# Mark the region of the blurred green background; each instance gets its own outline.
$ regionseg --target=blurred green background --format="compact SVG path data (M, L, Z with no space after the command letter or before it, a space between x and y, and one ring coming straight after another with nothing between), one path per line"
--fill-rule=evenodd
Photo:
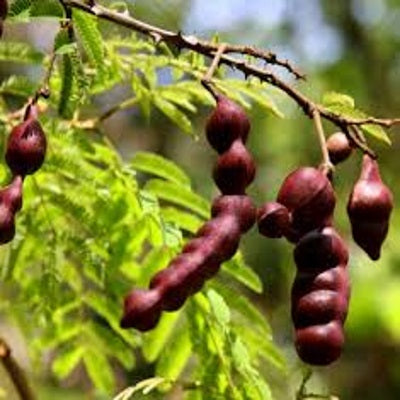
M129 2L135 17L171 29L178 29L206 38L218 32L221 39L234 43L248 44L271 50L295 63L307 76L307 82L293 82L291 77L279 72L311 97L317 100L324 91L331 90L351 94L358 106L373 115L385 117L400 116L400 0L215 0L211 2L198 0L137 0ZM398 199L393 214L390 232L383 249L382 258L376 263L371 262L352 242L345 210L349 190L359 174L360 153L337 168L334 181L337 192L336 226L349 242L351 251L350 270L352 281L352 295L348 319L346 324L347 340L342 358L332 366L318 370L312 382L320 389L335 394L343 400L400 399L400 249L398 238L400 219ZM312 123L291 100L277 93L276 99L286 118L280 119L255 108L251 112L252 130L249 146L258 164L257 177L249 192L260 203L274 198L282 180L291 170L301 165L318 165L320 154ZM131 110L116 115L106 122L105 127L127 159L137 150L151 150L165 155L184 167L193 180L196 191L210 198L217 193L209 174L215 156L201 137L208 109L196 116L197 132L201 139L196 141L180 132L160 115L155 114L151 124L147 124L137 111ZM294 268L291 256L292 246L285 242L264 239L253 230L242 243L247 261L263 279L265 289L263 294L253 299L265 312L272 325L276 342L285 349L291 368L298 373L298 362L293 348L289 300ZM370 140L370 145L379 153L382 177L394 192L395 200L400 198L400 180L397 174L400 167L398 128L391 129L392 148ZM32 38L38 46L47 47L46 29L53 29L50 23L35 26L6 25L5 37ZM45 381L40 398L85 399L81 391L57 390L57 384ZM11 72L8 64L2 67L3 76ZM326 133L334 132L334 126L325 124ZM105 108L112 98L98 100ZM73 385L73 378L65 386Z

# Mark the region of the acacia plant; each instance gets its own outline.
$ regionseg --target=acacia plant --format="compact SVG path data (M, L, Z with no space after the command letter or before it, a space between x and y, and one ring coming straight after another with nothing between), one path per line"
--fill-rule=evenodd
M345 322L350 296L348 249L340 234L333 228L336 199L334 185L335 165L358 151L364 154L361 176L349 197L348 211L355 242L376 261L389 228L393 197L379 173L377 156L367 143L370 135L384 142L391 142L385 130L397 124L400 120L375 118L357 109L351 96L329 91L318 102L299 91L298 82L307 80L297 67L272 52L257 48L204 39L154 26L133 17L121 2L96 0L9 0L0 0L0 60L39 66L43 76L38 82L22 74L9 75L0 85L1 150L5 156L1 167L3 188L0 192L1 309L4 320L19 327L26 339L35 372L43 370L43 355L51 354L51 374L60 381L82 367L99 398L129 399L139 393L165 399L172 390L189 399L273 399L268 370L285 380L288 373L284 355L273 341L268 319L250 299L249 293L262 293L261 280L245 262L238 241L257 221L259 232L269 239L284 237L292 243L297 272L292 291L293 346L306 364L327 365L338 359L345 344ZM249 112L254 104L276 117L282 117L270 94L271 86L293 100L313 124L322 152L321 164L300 166L285 178L275 201L256 206L246 191L258 170L246 140L251 132ZM119 155L104 122L122 110L137 110L149 120L156 109L180 129L194 138L192 120L200 107L210 110L210 117L201 122L208 143L218 154L209 174L221 193L213 200L193 190L190 175L173 161L155 153L135 149L133 158L127 161ZM58 22L52 49L47 55L25 42L13 42L6 33L14 22L30 23L38 17L49 17ZM34 399L34 383L29 383L14 359L6 336L2 338L0 357L21 398ZM116 86L128 89L128 98L105 108L98 105ZM133 378L129 372L145 362L153 367L143 379ZM338 132L326 142L323 121L333 124ZM170 71L168 83L159 84L159 71ZM296 395L299 400L309 398L303 382ZM271 65L287 72L288 80L272 70ZM231 77L230 70L242 72L243 78Z

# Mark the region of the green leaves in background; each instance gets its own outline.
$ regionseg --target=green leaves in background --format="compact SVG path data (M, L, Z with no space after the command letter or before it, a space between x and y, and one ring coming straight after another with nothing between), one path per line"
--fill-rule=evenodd
M323 95L322 103L328 110L334 113L341 114L347 117L356 119L360 119L367 118L369 115L355 108L355 102L353 98L347 95L335 92L329 92ZM366 133L372 136L376 139L385 143L391 146L391 141L389 137L385 131L381 126L372 124L365 124L360 126L360 129Z

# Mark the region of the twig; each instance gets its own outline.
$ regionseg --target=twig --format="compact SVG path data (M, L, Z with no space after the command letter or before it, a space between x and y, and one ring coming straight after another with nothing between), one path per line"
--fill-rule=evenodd
M324 172L328 175L334 170L334 167L330 160L329 154L326 142L326 140L323 128L320 114L318 110L314 109L312 113L313 115L313 119L315 127L319 141L322 154L323 162L321 166Z
M303 378L298 390L296 394L296 400L302 400L306 394L306 385L311 378L312 376L313 371L311 369L307 369L303 376Z
M204 76L201 81L202 85L208 90L215 99L216 100L218 100L218 94L215 90L211 83L214 74L219 65L222 56L226 48L226 44L221 44L218 49L211 64L209 68Z
M32 391L24 372L20 367L12 356L10 348L4 339L0 338L0 356L1 362L12 382L21 399L22 400L35 400L35 397Z
M259 66L253 62L229 55L228 53L245 54L264 60L271 64L283 66L297 77L304 76L287 62L279 60L276 55L248 46L240 46L225 44L225 51L221 56L219 62L242 72L246 76L253 76L280 89L296 102L308 117L313 118L313 113L317 110L321 118L328 120L341 129L353 126L361 126L367 124L374 124L389 128L400 123L400 118L390 119L383 119L371 117L358 119L347 117L329 110L322 105L314 102L294 87L290 85L269 70ZM97 4L96 1L83 2L78 0L59 0L66 9L75 8L95 16L100 19L106 20L148 36L158 42L163 41L181 50L186 49L214 59L220 45L209 41L202 40L192 35L184 35L180 32L174 32L149 24L125 14L119 13ZM363 151L373 153L364 142L354 140L355 144Z

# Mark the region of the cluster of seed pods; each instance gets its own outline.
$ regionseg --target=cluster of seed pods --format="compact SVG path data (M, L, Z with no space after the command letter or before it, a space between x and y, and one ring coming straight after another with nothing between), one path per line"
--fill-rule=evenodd
M15 216L22 206L22 201L23 181L26 175L36 172L42 165L45 157L47 144L45 135L40 124L37 119L37 109L35 105L29 105L26 110L23 122L13 128L8 138L5 157L8 166L12 173L12 179L10 184L4 188L0 190L0 244L4 244L12 240L15 234Z
M329 179L322 171L308 166L296 170L287 176L280 189L276 201L264 204L258 211L257 215L259 232L266 237L275 238L286 237L290 242L295 243L294 258L297 268L291 296L292 318L295 329L295 344L298 355L304 362L314 365L327 365L339 358L344 342L344 334L343 327L347 314L350 292L350 286L347 268L348 258L347 246L332 226L335 203L335 195ZM393 198L389 189L381 180L377 161L365 153L363 160L361 174L350 195L347 207L354 240L374 261L380 257L380 250L388 232L390 215L393 207ZM327 145L331 162L336 165L348 158L353 150L352 144L344 133L338 132L328 138Z
M3 30L4 21L6 18L8 14L8 1L6 0L0 0L0 37L2 36Z
M238 248L241 235L249 230L255 221L256 209L249 197L245 195L245 188L254 180L255 168L253 160L245 145L250 128L250 123L244 111L236 104L223 96L217 96L217 106L209 118L206 129L206 135L209 143L217 151L219 155L213 174L214 179L222 194L213 201L210 220L205 223L196 234L194 238L185 245L180 254L171 261L168 267L160 271L151 279L149 289L145 290L134 290L126 296L124 303L124 312L121 322L123 328L135 328L142 331L146 331L155 327L163 311L172 311L180 309L188 297L201 290L205 282L217 273L222 263L228 260L234 255Z
M302 361L315 365L326 365L334 361L339 357L344 341L343 325L347 314L350 287L347 269L348 253L345 243L331 225L336 200L332 185L324 173L318 169L310 167L302 167L289 174L284 181L279 191L276 202L268 202L258 210L258 225L260 233L268 237L284 237L296 244L294 255L297 271L292 290L292 319L294 324L296 349Z

